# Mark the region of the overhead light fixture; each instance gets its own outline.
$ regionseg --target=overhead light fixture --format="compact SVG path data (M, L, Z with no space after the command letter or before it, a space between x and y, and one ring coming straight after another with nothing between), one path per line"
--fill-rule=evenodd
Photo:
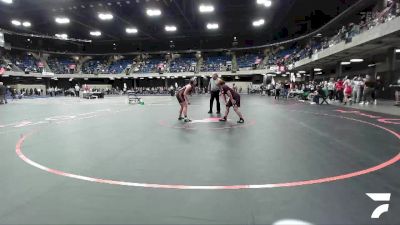
M25 27L31 27L31 23L27 21L26 21L21 24Z
M138 33L138 29L136 28L132 28L134 27L130 28L126 28L126 33L131 34L133 34Z
M369 64L368 67L375 67L377 65L375 64Z
M214 6L210 5L200 5L199 7L199 11L202 13L209 13L214 11Z
M21 26L22 23L20 21L16 20L12 20L11 23L16 26Z
M261 19L253 21L252 25L253 23L253 26L257 27L262 25L266 22L265 21L264 19Z
M62 39L67 39L68 37L68 35L64 33L60 34L55 34L56 37Z
M321 75L322 73L323 72L320 72L316 73L316 75Z
M341 65L350 65L352 63L350 62L341 62Z
M396 54L397 53L400 53L400 49L395 49Z
M257 0L257 4L262 5L264 5L266 7L270 7L272 5L272 1L270 0Z
M99 13L98 15L99 19L104 20L109 20L113 19L113 15L110 13Z
M151 17L160 16L161 14L161 10L157 9L147 9L146 12L147 15Z
M166 25L165 28L166 31L169 32L173 32L177 30L177 27L172 25Z
M314 68L315 73L316 72L319 72L323 70L319 68Z
M56 17L55 20L56 23L62 24L66 24L70 23L70 19L66 17Z
M90 34L92 36L101 36L101 32L99 31L91 31Z
M207 25L207 29L212 30L218 29L219 28L219 24L217 23L208 23Z
M1 0L2 2L8 4L12 4L13 2L13 0Z
M306 71L299 71L298 73L302 74L306 73Z
M365 60L361 59L351 59L350 62L362 62Z

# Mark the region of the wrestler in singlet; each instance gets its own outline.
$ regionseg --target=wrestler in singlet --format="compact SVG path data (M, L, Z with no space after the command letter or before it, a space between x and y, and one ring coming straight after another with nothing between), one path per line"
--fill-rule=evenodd
M227 93L229 90L233 97L233 98L236 102L235 105L239 107L240 107L240 95L231 88L225 84L221 86L222 92L222 94L227 94ZM228 107L232 107L233 105L230 99L229 100L226 106Z
M190 84L186 85L179 90L176 95L176 97L179 103L181 103L185 102L184 93L188 85L190 86Z

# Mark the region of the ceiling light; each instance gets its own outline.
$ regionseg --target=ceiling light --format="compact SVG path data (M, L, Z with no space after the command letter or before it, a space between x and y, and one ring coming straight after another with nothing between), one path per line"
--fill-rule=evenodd
M28 27L32 26L31 22L26 21L21 24L23 25L21 26Z
M368 67L375 67L377 65L375 64L369 64Z
M147 15L151 17L160 16L161 14L161 10L157 9L147 9L146 12Z
M350 65L352 63L350 62L341 62L341 65Z
M92 31L91 30L90 35L95 36L101 36L101 32L99 31Z
M253 21L252 25L253 23L253 26L257 27L262 25L266 22L265 21L264 19L261 19Z
M26 21L21 24L25 27L31 27L31 23L27 21Z
M62 34L55 34L56 37L62 39L67 39L68 37L68 35L64 33Z
M306 73L306 71L299 71L298 73L302 74Z
M2 2L8 4L12 4L13 2L13 0L1 0Z
M321 75L322 73L323 72L320 72L316 73L316 75Z
M361 59L351 59L350 62L362 62L365 60Z
M126 28L126 33L131 34L133 34L138 33L138 29L136 28Z
M214 6L210 5L200 5L199 7L199 11L202 13L209 13L214 11Z
M400 49L395 49L396 54L397 53L400 53Z
M266 7L270 7L272 5L272 1L268 0L257 0L257 4L262 5L264 5Z
M104 20L109 20L113 19L113 15L110 13L99 13L98 15L99 19Z
M62 24L66 24L70 23L70 19L65 17L56 17L55 20L56 23Z
M214 30L219 28L219 24L217 23L208 23L207 25L207 29Z
M323 70L319 68L314 68L314 71L319 72Z
M167 25L166 27L165 25L165 30L168 32L173 32L177 30L177 27L172 25Z
M12 20L11 23L16 26L21 26L21 22L17 20Z

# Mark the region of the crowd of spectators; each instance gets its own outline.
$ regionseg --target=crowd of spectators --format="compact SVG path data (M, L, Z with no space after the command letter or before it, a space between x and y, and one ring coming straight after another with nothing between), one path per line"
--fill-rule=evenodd
M304 82L291 82L287 81L281 82L273 82L261 88L261 92L264 89L268 96L275 96L275 99L284 98L291 98L295 97L301 100L310 100L314 104L320 104L320 98L327 100L327 103L349 104L349 105L358 103L362 105L377 104L377 100L382 92L384 91L384 83L378 75L376 79L369 75L361 76L347 77L335 80L332 78L328 81L322 81L318 82L314 81Z
M371 11L362 13L359 21L351 22L347 25L342 26L341 28L337 30L336 34L330 37L323 37L320 33L303 44L298 43L283 50L279 47L271 50L269 55L268 66L288 67L296 62L305 58L311 58L313 54L317 53L332 46L342 42L348 43L352 41L352 38L383 23L391 20L396 17L400 16L400 0L387 0L387 6L381 11Z
M356 21L351 22L338 29L335 35L323 37L319 34L304 43L299 42L289 46L285 49L278 47L271 49L266 56L266 60L262 60L262 56L252 53L248 53L241 56L237 57L237 62L238 68L245 68L254 67L254 64L261 63L265 63L269 66L276 66L279 68L288 68L295 62L305 58L309 58L314 54L320 51L342 42L350 43L352 38L383 23L387 22L400 15L400 0L388 0L387 5L383 10L366 12L362 13L360 18ZM170 61L160 58L148 58L136 63L137 69L133 72L142 73L171 72L194 72L196 61L195 57L188 57L184 56ZM94 59L84 63L80 71L72 71L75 72L81 72L85 74L118 74L122 73L131 66L132 60L125 59L123 60L110 61L106 59ZM215 56L205 56L200 71L204 72L227 71L231 70L232 66L232 60L230 56L226 55L219 55ZM40 72L43 65L39 66L39 62L31 55L23 54L6 54L5 58L25 72ZM74 64L72 59L52 57L48 60L48 64L53 73L71 73L69 65Z

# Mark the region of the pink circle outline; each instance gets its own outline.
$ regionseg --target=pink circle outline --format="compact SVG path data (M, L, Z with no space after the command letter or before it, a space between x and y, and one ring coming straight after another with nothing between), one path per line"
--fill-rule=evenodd
M347 179L363 175L377 171L396 163L400 160L400 152L392 158L378 165L362 170L340 175L316 179L307 180L290 182L283 183L265 184L222 185L212 185L210 186L194 185L159 184L151 183L142 183L130 182L96 178L74 174L46 167L30 159L23 154L22 150L22 146L27 137L34 135L31 132L30 134L21 136L16 145L16 153L18 157L28 164L42 170L56 175L87 181L106 184L125 186L159 189L197 190L227 190L250 189L263 189L270 188L293 187L324 183ZM315 113L311 114L336 117L355 121L370 125L384 130L392 134L400 140L400 134L387 128L370 122L347 117Z

